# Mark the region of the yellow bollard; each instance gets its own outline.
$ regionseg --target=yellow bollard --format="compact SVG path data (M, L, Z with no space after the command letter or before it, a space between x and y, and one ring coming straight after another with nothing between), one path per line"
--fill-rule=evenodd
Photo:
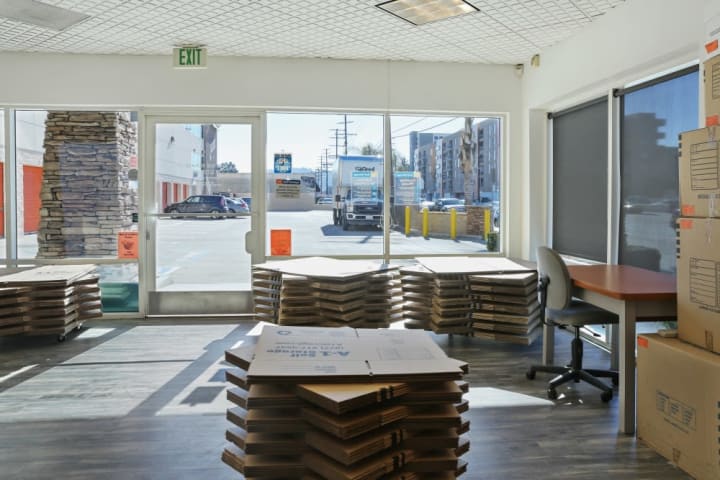
M429 233L429 210L426 206L422 211L422 233L423 237L427 238Z
M411 230L411 207L406 205L405 210L405 234L406 236L410 234Z
M456 239L457 229L457 212L455 208L451 208L450 213L450 237L453 241L454 240Z
M487 240L489 232L491 231L491 213L489 208L484 209L484 221L483 228L484 238Z

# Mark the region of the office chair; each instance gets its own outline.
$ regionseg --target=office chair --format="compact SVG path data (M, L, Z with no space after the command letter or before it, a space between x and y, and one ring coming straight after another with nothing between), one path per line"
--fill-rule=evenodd
M604 403L610 401L613 395L612 388L597 378L611 378L614 384L618 384L618 372L608 370L582 369L583 344L580 338L580 330L584 325L618 323L617 315L582 301L572 298L572 282L567 267L559 254L550 248L540 246L537 251L538 281L538 294L540 305L542 322L546 325L574 329L574 338L571 345L572 357L570 365L565 366L543 365L532 365L526 373L526 377L531 380L535 378L536 371L559 374L548 383L547 396L553 400L557 399L557 387L572 380L578 383L581 379L602 390L601 398Z

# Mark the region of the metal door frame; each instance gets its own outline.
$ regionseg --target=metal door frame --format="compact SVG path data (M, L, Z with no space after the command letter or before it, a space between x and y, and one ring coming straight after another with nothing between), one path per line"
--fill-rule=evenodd
M169 123L188 124L238 124L251 126L251 185L253 201L251 207L251 227L245 239L245 249L251 256L251 265L265 261L265 247L264 234L266 226L265 201L265 167L266 120L264 112L229 109L148 109L139 111L139 175L140 209L138 222L139 238L139 313L144 316L169 315L183 315L186 305L204 304L211 297L218 297L220 302L231 302L235 312L207 312L212 315L252 313L252 294L251 290L234 292L157 292L156 278L157 215L163 212L158 211L156 199L156 176L157 170L155 154L156 125Z

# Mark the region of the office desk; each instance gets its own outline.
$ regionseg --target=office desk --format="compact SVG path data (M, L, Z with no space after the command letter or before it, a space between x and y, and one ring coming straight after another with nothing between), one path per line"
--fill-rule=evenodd
M604 265L567 266L573 282L575 297L619 315L619 333L613 355L620 360L616 362L619 372L619 431L631 435L635 430L635 415L636 393L635 358L636 319L646 317L676 317L676 280L674 275L656 272L625 265ZM554 356L554 329L544 326L543 360L544 364L552 364Z

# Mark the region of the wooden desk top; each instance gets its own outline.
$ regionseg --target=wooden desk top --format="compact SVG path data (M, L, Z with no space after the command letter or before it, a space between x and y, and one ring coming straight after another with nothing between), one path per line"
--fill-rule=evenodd
M568 266L569 272L575 286L599 293L614 298L624 300L674 300L676 296L676 277L672 274L657 272L626 265L604 265L595 265Z

